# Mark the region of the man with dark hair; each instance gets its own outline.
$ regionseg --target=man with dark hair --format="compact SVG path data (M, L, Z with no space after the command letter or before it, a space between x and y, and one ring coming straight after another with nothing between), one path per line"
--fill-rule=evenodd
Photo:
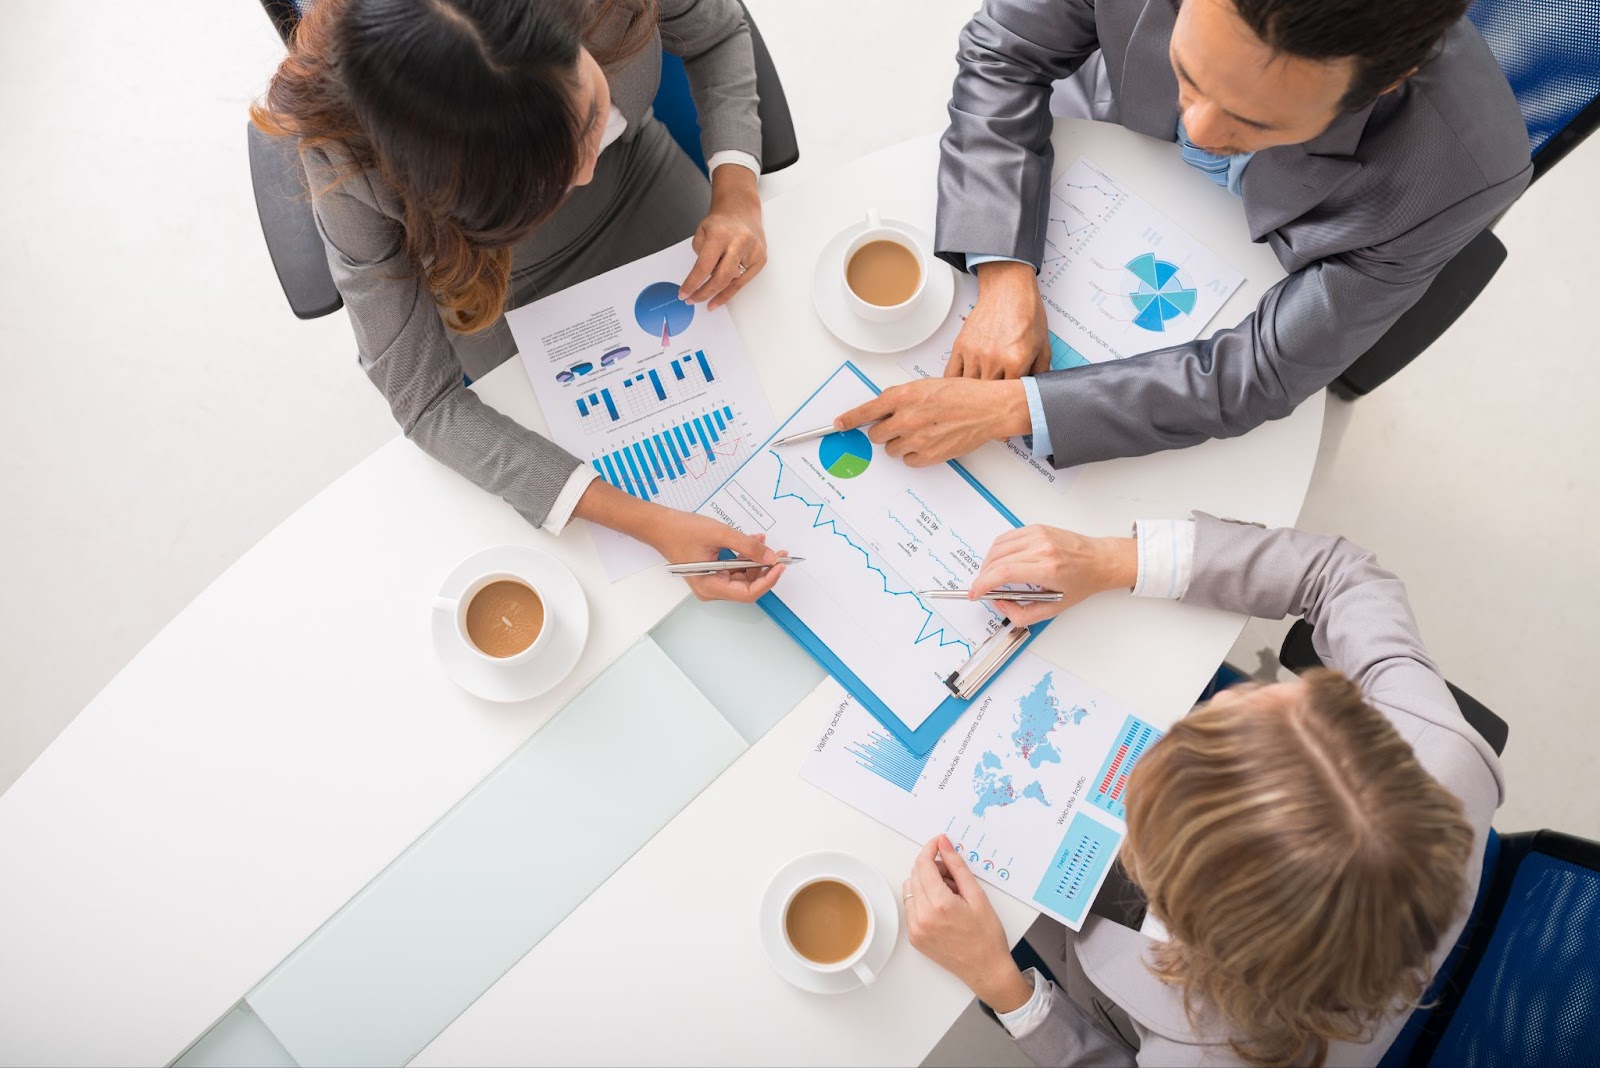
M945 377L897 386L840 419L845 427L878 419L869 436L915 465L962 455L990 438L1032 433L1035 452L1060 467L1181 447L1244 432L1288 413L1367 350L1421 296L1444 265L1522 192L1532 175L1526 129L1504 74L1464 12L1467 0L1182 0L987 0L961 34L949 127L942 141L936 252L978 279L979 297L954 346ZM1092 56L1104 69L1095 116L1182 146L1182 156L1203 176L1241 196L1252 240L1268 242L1289 276L1267 291L1247 319L1206 339L1106 363L1052 371L1045 315L1035 276L1042 261L1052 162L1050 100L1053 84L1075 74Z

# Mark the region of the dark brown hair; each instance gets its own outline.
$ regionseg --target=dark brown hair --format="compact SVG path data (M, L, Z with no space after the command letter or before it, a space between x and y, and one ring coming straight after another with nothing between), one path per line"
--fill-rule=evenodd
M1434 56L1446 31L1464 16L1469 0L1233 0L1240 17L1265 44L1279 52L1311 60L1354 59L1356 70L1341 104L1347 109L1361 108Z
M620 62L643 48L656 24L653 0L321 0L305 14L263 100L251 108L252 121L267 133L297 136L306 145L338 143L358 169L369 170L400 197L407 251L452 327L464 333L484 329L499 318L508 297L511 247L559 207L581 162L589 115L578 114L573 104L579 51L591 34L606 40L591 50L603 67Z

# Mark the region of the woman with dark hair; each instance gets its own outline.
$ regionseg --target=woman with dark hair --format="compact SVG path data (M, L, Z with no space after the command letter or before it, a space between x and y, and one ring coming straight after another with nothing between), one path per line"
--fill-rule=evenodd
M706 518L640 501L610 487L577 457L487 406L462 384L462 373L480 377L516 352L503 312L693 236L698 257L680 295L715 308L736 294L766 262L756 177L761 143L750 32L736 0L317 0L297 27L289 52L251 118L268 133L297 136L317 223L358 341L360 365L385 396L404 432L430 455L511 504L532 523L557 534L574 514L638 538L674 561L713 558L722 547L765 562L775 558L763 543ZM651 114L663 48L683 57L696 101L710 184ZM783 569L691 580L698 596L751 600L770 589Z

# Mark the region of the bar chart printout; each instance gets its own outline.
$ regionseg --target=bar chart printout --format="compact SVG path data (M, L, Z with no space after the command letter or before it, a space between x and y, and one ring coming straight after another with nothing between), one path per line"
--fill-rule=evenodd
M696 261L690 243L684 242L507 314L524 368L549 426L551 439L581 459L601 480L634 497L680 510L694 511L773 429L772 413L726 308L710 311L677 300L677 285ZM651 548L601 528L589 531L613 580L661 560Z
M949 837L970 869L986 882L1043 910L1075 930L1080 928L1126 833L1125 809L1101 790L1107 767L1115 765L1110 789L1115 790L1161 733L1100 690L1024 651L924 757L916 757L851 697L843 695L827 728L800 771L805 779L920 844L941 833Z
M747 448L731 406L724 406L646 436L591 460L592 468L612 486L645 500L661 499L675 507L686 507L681 502L694 499L696 507L704 499L708 480L714 485L720 474L730 473Z

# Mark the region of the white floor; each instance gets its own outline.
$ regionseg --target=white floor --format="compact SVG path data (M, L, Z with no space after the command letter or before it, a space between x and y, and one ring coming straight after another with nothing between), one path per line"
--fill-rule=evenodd
M0 42L0 237L0 362L7 387L0 396L0 589L0 790L9 785L113 675L198 592L279 521L395 433L384 404L357 369L344 313L306 324L288 314L258 232L244 152L245 104L262 89L282 49L254 0L221 0L185 7L64 0L7 6ZM1508 800L1497 822L1503 830L1551 827L1600 838L1600 809L1588 774L1600 753L1600 735L1582 657L1600 645L1600 574L1590 549L1600 517L1599 351L1584 323L1596 297L1600 137L1545 178L1497 227L1511 258L1485 295L1421 362L1358 404L1334 403L1302 525L1358 539L1407 579L1422 629L1446 673L1509 720ZM973 0L749 0L783 74L802 147L802 163L763 182L774 193L876 148L943 127L956 38ZM1286 626L1252 623L1233 660L1252 669Z

